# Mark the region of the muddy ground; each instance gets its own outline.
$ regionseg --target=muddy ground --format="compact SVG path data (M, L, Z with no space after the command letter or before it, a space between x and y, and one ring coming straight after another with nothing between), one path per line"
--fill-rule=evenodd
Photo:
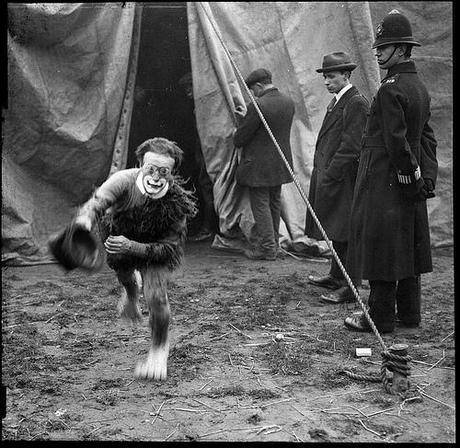
M392 334L382 336L387 348L396 343L408 344L411 357L411 388L403 397L386 392L381 382L359 381L342 374L343 370L378 375L382 364L382 348L374 334L362 334L349 331L342 325L344 317L359 310L359 305L332 305L320 303L319 298L323 290L307 283L307 275L327 273L329 265L325 259L295 259L289 256L277 261L251 261L238 254L213 250L205 243L187 243L184 267L175 276L170 288L171 312L171 350L167 380L161 383L138 381L133 378L133 367L147 353L149 342L146 312L143 324L132 326L117 318L116 305L120 290L113 272L108 269L90 277L81 272L64 273L55 265L3 268L2 317L2 383L7 389L6 416L3 420L2 440L247 441L336 442L455 442L455 369L453 252L448 249L434 250L434 272L423 276L423 323L419 329L398 329ZM372 348L371 357L356 358L356 347ZM285 336L280 342L274 339L279 332Z

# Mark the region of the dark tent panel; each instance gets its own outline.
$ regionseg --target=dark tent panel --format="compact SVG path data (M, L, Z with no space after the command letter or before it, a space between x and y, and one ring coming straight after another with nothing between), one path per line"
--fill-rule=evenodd
M7 264L27 264L53 262L46 245L49 236L66 225L78 206L113 172L136 164L134 152L138 144L149 137L162 136L176 141L186 154L181 173L192 187L195 171L193 149L198 136L211 180L222 238L214 240L213 247L239 247L251 234L254 224L246 193L236 185L233 176L238 157L231 138L235 123L233 112L235 102L242 104L249 101L216 34L220 34L243 75L257 67L266 67L272 71L275 84L295 100L296 113L291 134L295 172L304 190L308 192L315 142L329 97L315 68L320 66L323 55L332 51L348 51L359 66L353 73L352 82L371 100L382 78L371 47L377 22L394 7L409 17L413 25L413 33L423 45L413 51L413 57L432 97L432 123L438 140L439 176L435 198L428 203L433 246L451 245L453 240L452 147L452 2L173 2L129 3L8 3L8 109L4 111L2 166L2 261ZM293 183L282 189L282 235L284 243L327 250L326 245L303 234L306 206ZM194 103L187 99L177 81L187 72L192 72Z

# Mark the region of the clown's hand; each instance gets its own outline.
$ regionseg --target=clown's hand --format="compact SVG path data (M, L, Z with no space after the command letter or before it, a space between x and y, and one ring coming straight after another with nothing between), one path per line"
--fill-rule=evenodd
M106 240L104 244L107 252L111 254L131 254L131 240L121 235L115 236L110 235Z

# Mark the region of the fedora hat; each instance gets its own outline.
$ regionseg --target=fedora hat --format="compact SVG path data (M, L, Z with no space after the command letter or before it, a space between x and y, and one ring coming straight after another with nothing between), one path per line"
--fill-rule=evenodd
M346 70L353 71L357 66L357 64L353 63L348 53L342 52L334 52L323 57L323 61L322 68L315 70L319 73L329 72L334 71Z
M413 38L411 26L409 20L397 10L395 9L389 12L377 26L375 40L371 48L376 48L380 46L400 43L418 46L422 45Z

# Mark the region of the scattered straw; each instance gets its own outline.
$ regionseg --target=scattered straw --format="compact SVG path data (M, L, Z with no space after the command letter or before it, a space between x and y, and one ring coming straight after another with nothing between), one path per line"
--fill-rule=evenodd
M205 409L196 409L178 408L171 408L174 410L187 412L204 413L209 411Z
M428 369L428 371L429 371L435 367L442 362L446 358L445 355L445 350L443 350L443 354L442 358L441 358Z
M304 443L304 441L297 436L294 431L292 433L298 442Z
M294 399L292 398L289 398L281 400L278 401L265 404L260 405L261 408L263 408L274 405L286 402L291 401Z
M449 408L455 410L455 407L443 402L442 401L435 398L429 395L424 392L419 388L419 392L424 396L438 403L448 407Z
M230 334L230 332L226 332L228 333L225 333L219 336L212 338L209 339L209 341L213 342L223 338L224 337Z
M208 404L205 403L197 399L193 398L191 398L195 401L208 408L217 412L222 413L223 411L208 405Z
M212 379L209 380L209 381L202 386L201 386L199 390L201 391L202 390L214 380Z
M289 405L303 416L305 416L305 414L298 409L298 408L291 404Z
M363 420L359 419L358 420L364 428L365 429L370 432L378 436L378 437L382 437L382 435L371 429L367 427L366 426L362 421Z
M166 441L178 430L179 424L179 422L176 427L164 440L165 441Z
M229 324L230 326L238 332L244 336L250 339L252 339L252 337L244 333L239 329L230 323Z
M376 411L370 414L367 414L366 417L367 418L380 414L387 412L394 409L394 407L389 407L391 408L383 409L385 410Z
M153 425L158 417L162 408L167 400L165 400L160 406L158 410L158 411L155 412L155 414L154 418L151 423Z
M455 334L455 331L453 331L446 336L446 337L441 340L441 342L443 342L447 339Z
M261 432L265 432L267 435L272 433L281 431L282 429L280 426L276 425L270 425L260 428L257 432L257 434L260 434Z
M198 438L203 438L212 435L214 435L225 432L241 431L254 430L254 428L252 427L250 428L233 428L223 429L215 431L201 435L198 436Z

